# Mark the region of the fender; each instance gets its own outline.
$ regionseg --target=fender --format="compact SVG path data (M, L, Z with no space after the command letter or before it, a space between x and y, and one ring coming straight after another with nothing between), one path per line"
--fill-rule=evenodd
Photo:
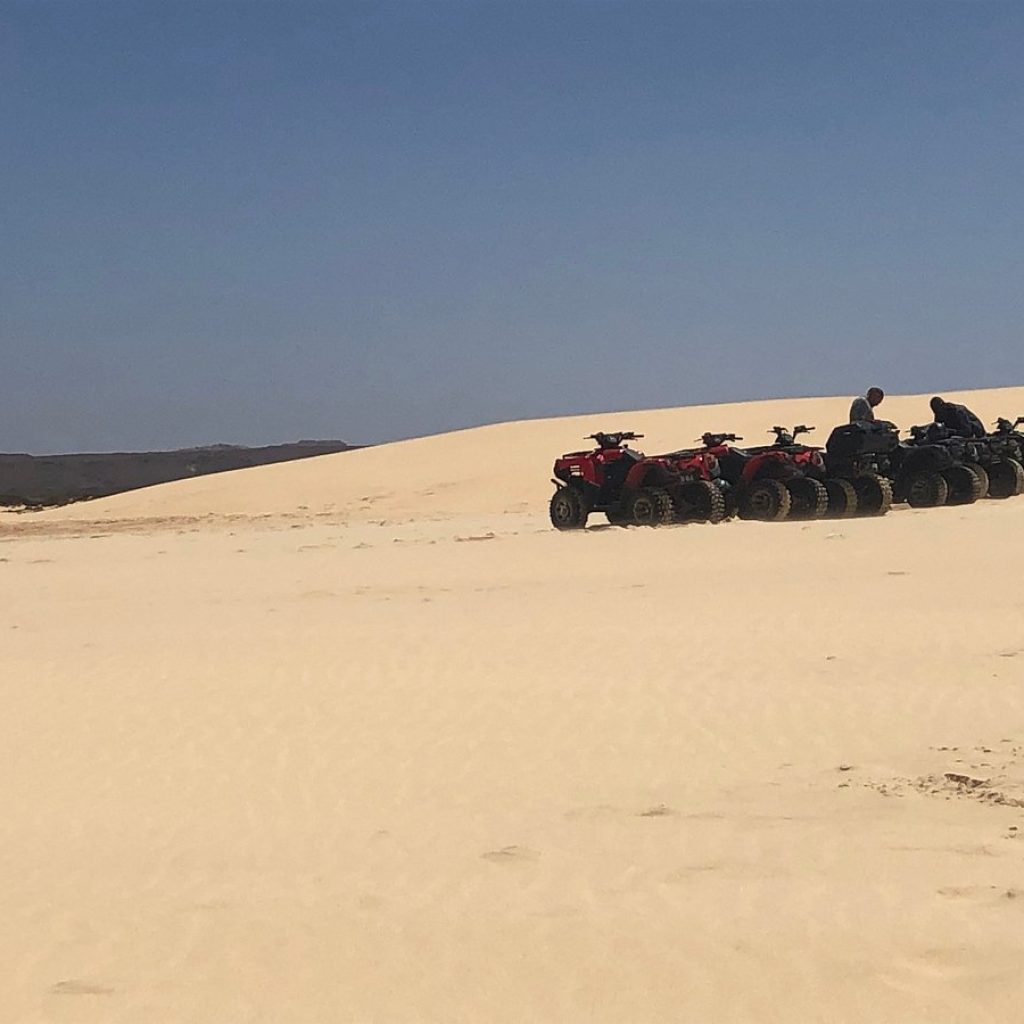
M651 458L639 463L632 468L625 479L626 488L635 490L648 485L664 486L670 486L675 482L677 475L667 461L662 458Z
M779 451L767 451L754 455L743 469L742 478L745 483L751 483L756 479L762 476L770 476L778 478L794 475L794 468L792 461L786 453Z
M794 462L799 466L815 470L823 470L825 464L820 449L812 448L808 448L793 454Z

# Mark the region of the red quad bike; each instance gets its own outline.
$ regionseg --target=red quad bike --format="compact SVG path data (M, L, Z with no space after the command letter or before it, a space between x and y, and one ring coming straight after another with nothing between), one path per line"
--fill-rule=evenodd
M747 449L733 447L728 443L743 439L735 434L705 433L701 439L705 448L698 450L714 455L718 461L722 477L729 486L729 504L743 520L780 521L788 518L816 518L824 515L828 505L828 493L823 483L815 477L822 470L817 461L822 457L816 451L794 452L783 441L792 442L794 436L780 427L776 427L777 442L773 445ZM805 432L808 428L799 429L795 432Z
M594 449L568 453L555 460L553 471L556 490L550 501L549 510L552 525L559 530L583 529L591 511L605 512L610 522L624 524L627 520L621 505L621 498L631 471L643 462L645 456L625 443L643 437L629 430L609 433L599 432L588 436L597 443ZM660 495L646 494L647 501L633 511L652 520L668 519L672 514L667 494L663 501Z
M660 483L668 492L672 500L675 522L690 522L719 523L732 516L727 501L727 486L722 478L717 456L708 451L681 450L648 459L648 463L658 465L658 471L650 473L648 477L652 483Z
M720 521L726 514L722 492L712 478L717 465L714 460L677 454L672 456L648 457L624 444L643 436L631 432L599 433L588 436L597 443L593 450L569 453L556 460L553 471L556 490L550 501L550 519L557 530L584 529L590 512L603 512L611 523L617 525L662 525L678 521Z
M777 436L773 448L782 448L793 456L794 462L808 480L815 481L824 488L825 504L822 508L822 491L799 479L786 481L793 500L790 517L794 519L839 518L851 517L857 513L860 505L861 493L855 483L829 475L827 459L821 448L797 443L795 439L802 434L812 432L817 428L801 424L788 431L785 427L775 426L771 430ZM871 496L865 490L863 498L867 499Z

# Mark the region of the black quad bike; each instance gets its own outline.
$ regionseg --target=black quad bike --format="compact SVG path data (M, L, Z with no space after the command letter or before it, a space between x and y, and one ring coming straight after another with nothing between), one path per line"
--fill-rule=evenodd
M853 493L853 509L844 513L877 516L886 514L892 505L894 496L892 483L894 455L899 446L899 430L887 421L849 423L838 426L832 431L826 443L825 462L829 478L843 484L846 494Z
M857 505L859 514L876 515L884 514L893 502L905 502L916 508L969 503L978 499L983 492L984 480L967 464L970 456L963 439L950 438L946 429L933 424L911 428L911 438L900 441L898 428L889 421L844 423L833 430L826 445L826 462L830 476L848 480L857 492Z
M996 424L997 430L988 434L980 442L979 467L985 472L988 482L987 497L1001 499L1024 494L1024 435L1016 431L1016 427L1024 422L1024 417L1019 417L1015 422L1000 417Z
M1020 416L1013 421L1006 418L999 417L995 423L996 431L989 437L996 436L1008 440L1017 447L1016 460L1024 465L1024 432L1018 431L1017 427L1024 424L1024 416Z
M935 423L910 427L910 438L900 444L893 454L893 483L895 501L905 501L913 507L932 507L940 505L961 505L973 503L984 495L986 482L975 469L977 452L966 439L952 436L947 428Z

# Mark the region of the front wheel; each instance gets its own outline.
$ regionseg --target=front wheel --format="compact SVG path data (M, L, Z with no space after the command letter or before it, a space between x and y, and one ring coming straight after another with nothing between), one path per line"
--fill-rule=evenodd
M919 472L912 475L907 482L906 501L912 508L922 508L942 506L946 503L949 491L947 482L942 475L936 472Z
M989 490L987 495L991 498L1002 499L1019 495L1024 493L1024 467L1016 459L1004 459L991 465L989 473Z
M943 475L948 485L947 505L961 505L972 504L985 494L985 483L969 464L952 467L944 471Z
M640 488L626 502L626 512L630 523L642 526L657 526L671 523L674 517L674 511L671 498L667 492L659 488Z
M588 510L581 494L573 487L559 487L552 496L549 506L549 513L552 526L561 531L583 529L586 525Z
M703 522L715 524L724 521L728 516L725 496L720 487L713 482L701 480L688 484L680 490L681 507L678 512L677 517L680 522Z
M988 471L980 464L976 462L970 462L965 464L981 480L982 492L980 497L984 497L988 495L990 488L990 480Z
M861 514L873 516L885 515L889 510L893 501L893 491L891 482L886 478L877 474L871 473L857 478L853 483L857 494L858 510Z
M858 499L856 489L852 483L843 479L826 479L825 486L828 497L828 509L825 517L833 519L854 517L858 509Z
M750 486L740 504L739 514L741 519L767 521L780 521L785 519L789 513L791 505L790 493L782 482L772 479L767 479L756 482Z
M829 502L828 492L824 484L817 480L809 477L791 479L786 485L791 497L791 505L789 518L796 520L810 520L823 518L828 510Z

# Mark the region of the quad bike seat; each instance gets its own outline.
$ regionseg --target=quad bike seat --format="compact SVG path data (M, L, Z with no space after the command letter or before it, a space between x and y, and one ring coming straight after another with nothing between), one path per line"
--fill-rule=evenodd
M888 453L895 449L899 443L898 429L889 421L859 422L839 425L832 431L826 443L826 451L831 455L841 457Z

